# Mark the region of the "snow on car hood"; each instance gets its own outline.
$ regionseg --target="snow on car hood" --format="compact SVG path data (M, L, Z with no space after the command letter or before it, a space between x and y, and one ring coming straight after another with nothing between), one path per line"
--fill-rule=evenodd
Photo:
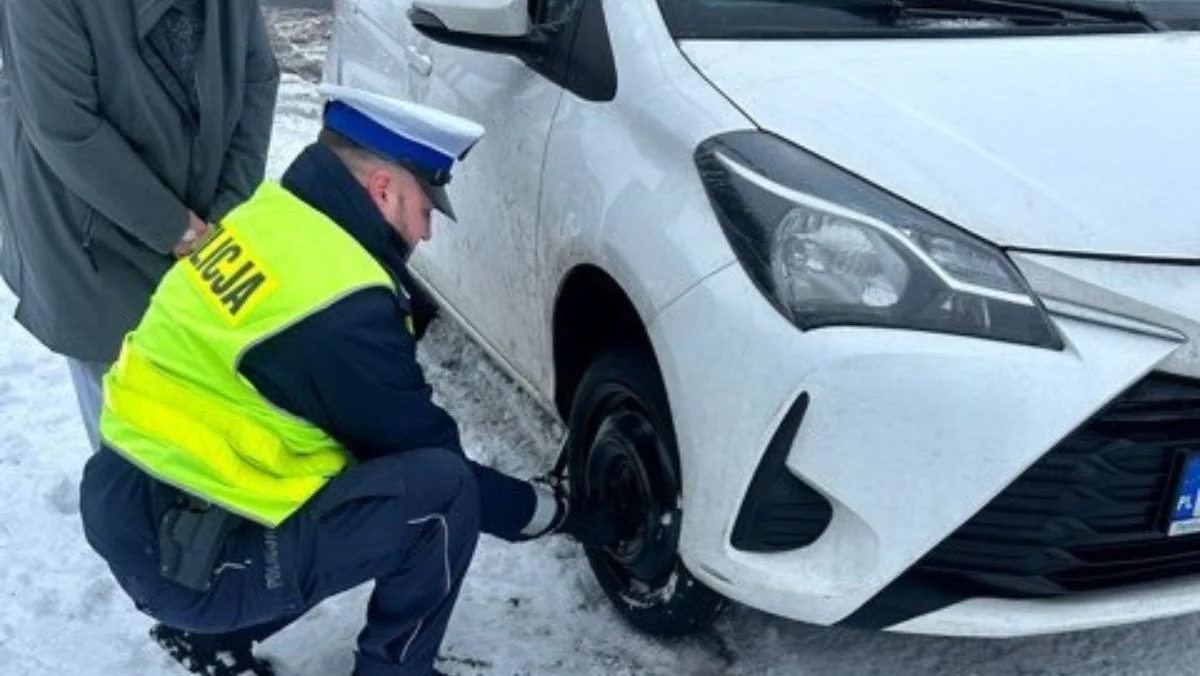
M1175 258L1200 258L1200 34L1103 37L857 41L718 42L684 41L681 46L697 68L756 123L998 244L1032 249Z

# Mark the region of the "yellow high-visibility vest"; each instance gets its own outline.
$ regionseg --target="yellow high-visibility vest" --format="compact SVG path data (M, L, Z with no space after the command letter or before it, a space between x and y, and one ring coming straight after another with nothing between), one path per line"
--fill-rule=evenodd
M352 460L352 456L323 430L270 404L239 372L239 364L249 349L356 291L378 286L397 292L394 282L381 265L342 228L274 182L267 182L246 202L228 214L192 255L176 263L162 280L137 328L126 337L119 359L105 377L101 433L106 445L160 480L269 527L278 526Z

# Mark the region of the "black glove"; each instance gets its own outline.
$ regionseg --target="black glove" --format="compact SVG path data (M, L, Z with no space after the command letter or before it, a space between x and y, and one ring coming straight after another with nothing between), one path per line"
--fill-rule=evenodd
M439 315L439 308L424 293L412 295L411 314L413 321L414 337L418 342L423 338L430 325Z
M404 290L408 298L408 311L412 324L414 340L420 341L425 335L430 325L439 315L440 310L433 298L422 286L416 283L407 267L407 258L410 251L407 244L393 231L389 231L405 265L396 269L397 281Z

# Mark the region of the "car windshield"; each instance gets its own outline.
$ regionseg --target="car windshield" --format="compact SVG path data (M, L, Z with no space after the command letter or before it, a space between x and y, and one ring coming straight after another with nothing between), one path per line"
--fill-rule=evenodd
M1176 30L1200 31L1200 0L657 0L674 37L682 39L762 39L909 36L925 37L937 33L959 36L971 35L1071 33L1090 32L1138 32Z

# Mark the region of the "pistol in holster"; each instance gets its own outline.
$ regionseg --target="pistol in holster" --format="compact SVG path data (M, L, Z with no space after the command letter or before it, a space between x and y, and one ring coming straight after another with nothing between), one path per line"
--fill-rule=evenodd
M156 490L155 511L158 516L158 536L160 573L165 579L195 591L207 592L215 579L217 568L229 536L243 519L219 506L161 483Z

